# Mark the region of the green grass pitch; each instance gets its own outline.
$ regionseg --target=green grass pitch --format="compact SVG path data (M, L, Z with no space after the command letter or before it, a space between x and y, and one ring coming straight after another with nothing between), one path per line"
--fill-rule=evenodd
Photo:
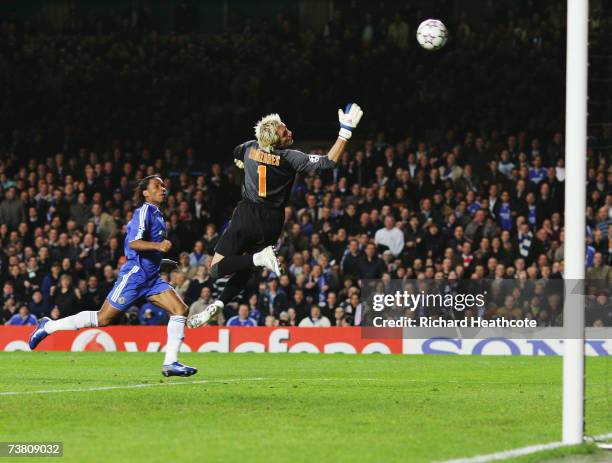
M64 462L168 462L172 461L229 462L425 462L477 455L561 439L561 357L520 357L272 354L183 354L181 360L200 369L198 376L164 379L160 374L161 353L97 353L15 352L0 355L0 441L64 441ZM587 358L587 432L592 435L612 432L612 360L608 358ZM51 391L70 389L78 391L8 395L11 391ZM19 458L18 462L37 461L41 459Z

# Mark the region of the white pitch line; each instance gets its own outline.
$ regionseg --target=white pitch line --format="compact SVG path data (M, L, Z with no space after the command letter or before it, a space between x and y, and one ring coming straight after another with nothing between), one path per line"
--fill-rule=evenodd
M0 396L11 396L22 395L43 394L63 393L72 392L88 392L103 391L125 389L132 389L158 387L188 385L218 383L233 383L247 381L262 381L267 378L241 378L239 379L202 380L174 382L156 383L146 383L129 385L113 386L105 386L86 388L58 389L26 391L14 391L0 392Z
M28 391L10 391L0 392L0 396L32 395L41 394L47 394L71 392L90 392L123 389L132 389L184 385L196 384L225 383L229 382L233 383L237 383L245 381L261 381L265 380L289 382L318 381L322 382L329 381L350 381L354 382L365 381L386 381L385 379L379 378L328 378L301 378L297 379L289 378L236 378L230 379L208 380L184 381L168 383L147 383L118 386L103 386L87 388L56 389ZM390 382L433 383L430 380L405 378L392 380ZM462 382L462 384L507 384L507 382L499 382L489 381L487 382L479 381L473 382ZM433 381L434 384L457 383L459 381L452 380L446 381Z
M605 440L612 439L612 432L610 433L603 434L592 436L587 436L585 439L590 442L591 441L600 441Z
M209 380L183 381L160 383L146 383L129 385L113 386L104 386L85 388L57 389L26 391L12 391L0 392L0 396L8 396L27 395L60 393L77 392L92 392L125 389L134 389L154 387L176 386L183 385L227 383L236 383L252 381L263 381L267 380L272 381L298 382L309 381L340 381L344 380L349 381L377 381L380 379L374 378L303 378L299 379L279 378L265 378L257 377L255 378L240 378Z
M471 457L448 460L441 463L484 463L503 460L510 458L518 457L543 451L555 449L570 445L562 442L554 442L546 444L539 444L488 454ZM612 438L612 433L608 433L589 437L592 441L604 440Z

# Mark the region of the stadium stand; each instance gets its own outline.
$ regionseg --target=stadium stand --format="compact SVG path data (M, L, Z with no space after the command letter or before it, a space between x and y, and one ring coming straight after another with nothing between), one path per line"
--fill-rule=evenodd
M374 12L358 17L342 11L321 31L301 32L283 15L258 30L247 22L224 34L183 33L192 26L183 24L177 33L159 33L144 20L132 28L120 16L91 20L75 16L59 33L39 25L5 20L0 29L0 64L10 72L0 74L0 237L1 323L30 324L42 315L57 318L100 306L122 262L125 225L132 215L132 187L141 177L160 172L170 190L165 214L179 269L166 276L190 305L205 306L225 283L208 277L207 260L240 195L240 172L231 165L231 148L249 137L249 128L264 112L279 111L302 140L324 139L333 133L325 123L314 124L326 110L332 117L337 109L332 103L358 93L364 96L366 140L352 141L338 168L327 176L301 178L296 185L278 248L289 273L276 279L264 272L253 277L242 298L242 310L228 306L221 319L260 325L347 326L361 323L358 278L426 278L513 279L527 292L501 292L497 304L483 317L534 318L542 325L560 324L561 303L544 291L548 281L561 278L563 270L563 200L565 175L562 130L563 80L547 78L563 71L562 46L549 46L564 39L563 12L552 2L538 2L543 16L511 17L484 36L459 15L452 24L457 40L474 46L444 49L441 65L426 61L407 74L403 68L420 50L408 39L413 33L401 16ZM609 127L595 134L588 155L588 277L599 283L589 286L586 321L591 326L612 326L612 170ZM126 313L123 324L164 324L164 315L147 303ZM474 59L469 50L482 56L481 46L496 43L486 61ZM529 84L534 81L550 81L549 93ZM443 81L456 78L466 88L444 87ZM523 59L509 59L507 53L523 54ZM254 67L266 68L266 73L248 72ZM512 87L516 95L499 93Z

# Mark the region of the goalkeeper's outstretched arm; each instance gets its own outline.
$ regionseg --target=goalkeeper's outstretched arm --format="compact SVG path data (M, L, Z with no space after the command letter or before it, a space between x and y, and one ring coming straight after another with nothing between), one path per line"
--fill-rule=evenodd
M336 141L327 154L327 158L334 163L338 163L348 141L339 137L338 137Z
M342 108L338 110L338 116L340 124L340 128L337 140L327 154L328 159L336 163L338 162L347 142L352 137L352 132L357 126L364 113L356 103L349 103L343 112Z
M344 150L346 144L352 135L352 130L356 128L363 114L363 112L357 104L351 103L345 109L345 111L339 110L338 113L340 125L340 129L337 140L331 148L326 156L308 155L296 150L287 150L286 158L293 166L297 172L313 172L335 168Z
M352 132L358 125L363 113L358 104L351 103L346 106L345 110L339 109L338 116L340 124L340 128L337 140L331 148L326 156L308 155L296 150L286 150L285 157L297 172L311 172L335 168L344 150L346 143L352 137ZM239 169L244 169L243 152L243 145L237 146L234 150L234 163ZM266 116L276 122L281 123L278 114L274 114Z

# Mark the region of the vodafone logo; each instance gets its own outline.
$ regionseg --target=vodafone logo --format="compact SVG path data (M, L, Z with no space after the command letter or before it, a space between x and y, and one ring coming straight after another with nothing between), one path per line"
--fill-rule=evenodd
M89 352L102 351L113 352L117 350L116 344L111 336L107 332L97 329L90 329L79 334L74 340L71 347L71 351L76 352L82 352L86 351Z
M181 351L210 352L334 353L357 354L449 354L472 355L562 355L564 345L563 332L558 330L559 338L539 339L516 339L501 337L491 337L479 339L429 338L424 339L412 338L401 339L381 338L364 338L362 328L304 328L290 327L266 328L262 327L254 328L237 327L227 328L205 327L188 331ZM146 327L124 326L115 326L75 331L58 331L43 341L37 350L55 351L92 352L159 352L164 350L167 334L165 326ZM30 351L28 340L32 332L32 327L0 326L0 351ZM602 330L598 328L586 331L585 354L589 356L612 356L612 329Z

